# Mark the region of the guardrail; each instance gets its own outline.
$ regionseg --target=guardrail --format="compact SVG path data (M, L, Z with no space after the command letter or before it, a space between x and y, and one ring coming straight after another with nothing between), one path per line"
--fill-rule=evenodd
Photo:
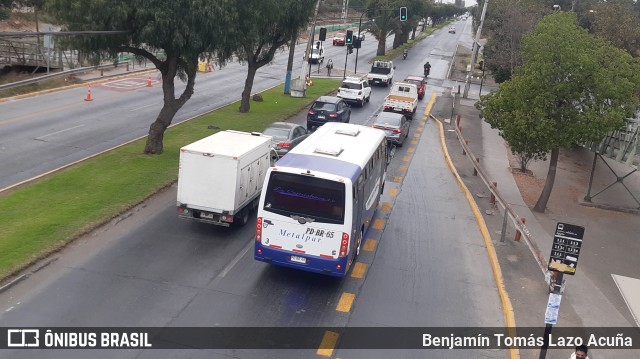
M130 62L121 62L115 65L114 64L110 64L94 66L78 68L49 74L30 79L14 82L6 84L0 85L0 91L22 86L31 84L56 78L65 76L71 74L80 73L89 71L100 70L111 68L116 68L119 66L126 66L128 70Z
M468 145L462 134L462 130L459 124L460 120L459 114L455 119L454 127L457 137L463 149L463 153L469 158L474 168L474 175L478 175L482 180L489 190L491 194L491 202L499 204L503 209L505 214L501 236L501 242L505 241L507 218L510 218L512 223L516 230L516 240L522 237L533 256L546 279L549 275L547 268L547 262L541 252L534 240L533 236L525 224L525 218L519 216L516 212L504 198L497 189L497 183L491 181L488 175L480 165L479 158L475 156ZM429 115L433 120L437 120L433 115Z

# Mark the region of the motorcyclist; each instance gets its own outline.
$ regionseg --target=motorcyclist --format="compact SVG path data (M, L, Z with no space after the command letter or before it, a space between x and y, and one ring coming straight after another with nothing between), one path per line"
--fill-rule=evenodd
M428 61L424 64L423 69L424 67L424 72L425 76L428 76L430 73L431 65Z
M408 50L409 49L405 48L403 50L403 59L406 59L408 55Z

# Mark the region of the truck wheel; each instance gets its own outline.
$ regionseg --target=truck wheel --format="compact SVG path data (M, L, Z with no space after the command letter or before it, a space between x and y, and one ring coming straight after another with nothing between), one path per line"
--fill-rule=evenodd
M366 98L366 102L369 103L370 101L370 95Z
M243 226L248 223L249 217L249 212L250 212L246 206L235 216L234 220L234 224L235 224L239 227Z

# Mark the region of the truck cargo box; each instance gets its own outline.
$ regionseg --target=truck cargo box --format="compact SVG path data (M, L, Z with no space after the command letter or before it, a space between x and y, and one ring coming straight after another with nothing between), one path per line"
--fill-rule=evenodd
M248 212L257 204L266 172L270 164L270 149L271 137L260 134L226 130L222 131L180 148L180 157L177 199L178 212L181 217L227 226L235 222L245 222L248 217Z

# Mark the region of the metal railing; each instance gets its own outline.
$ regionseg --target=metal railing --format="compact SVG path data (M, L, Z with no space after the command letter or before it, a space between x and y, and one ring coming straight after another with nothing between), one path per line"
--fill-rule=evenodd
M54 73L49 74L30 79L0 85L0 91L18 87L40 82L60 77L63 77L72 74L85 72L90 71L106 69L112 68L116 68L120 66L124 66L129 67L129 62L121 62L117 64L109 64L94 66L78 68Z

